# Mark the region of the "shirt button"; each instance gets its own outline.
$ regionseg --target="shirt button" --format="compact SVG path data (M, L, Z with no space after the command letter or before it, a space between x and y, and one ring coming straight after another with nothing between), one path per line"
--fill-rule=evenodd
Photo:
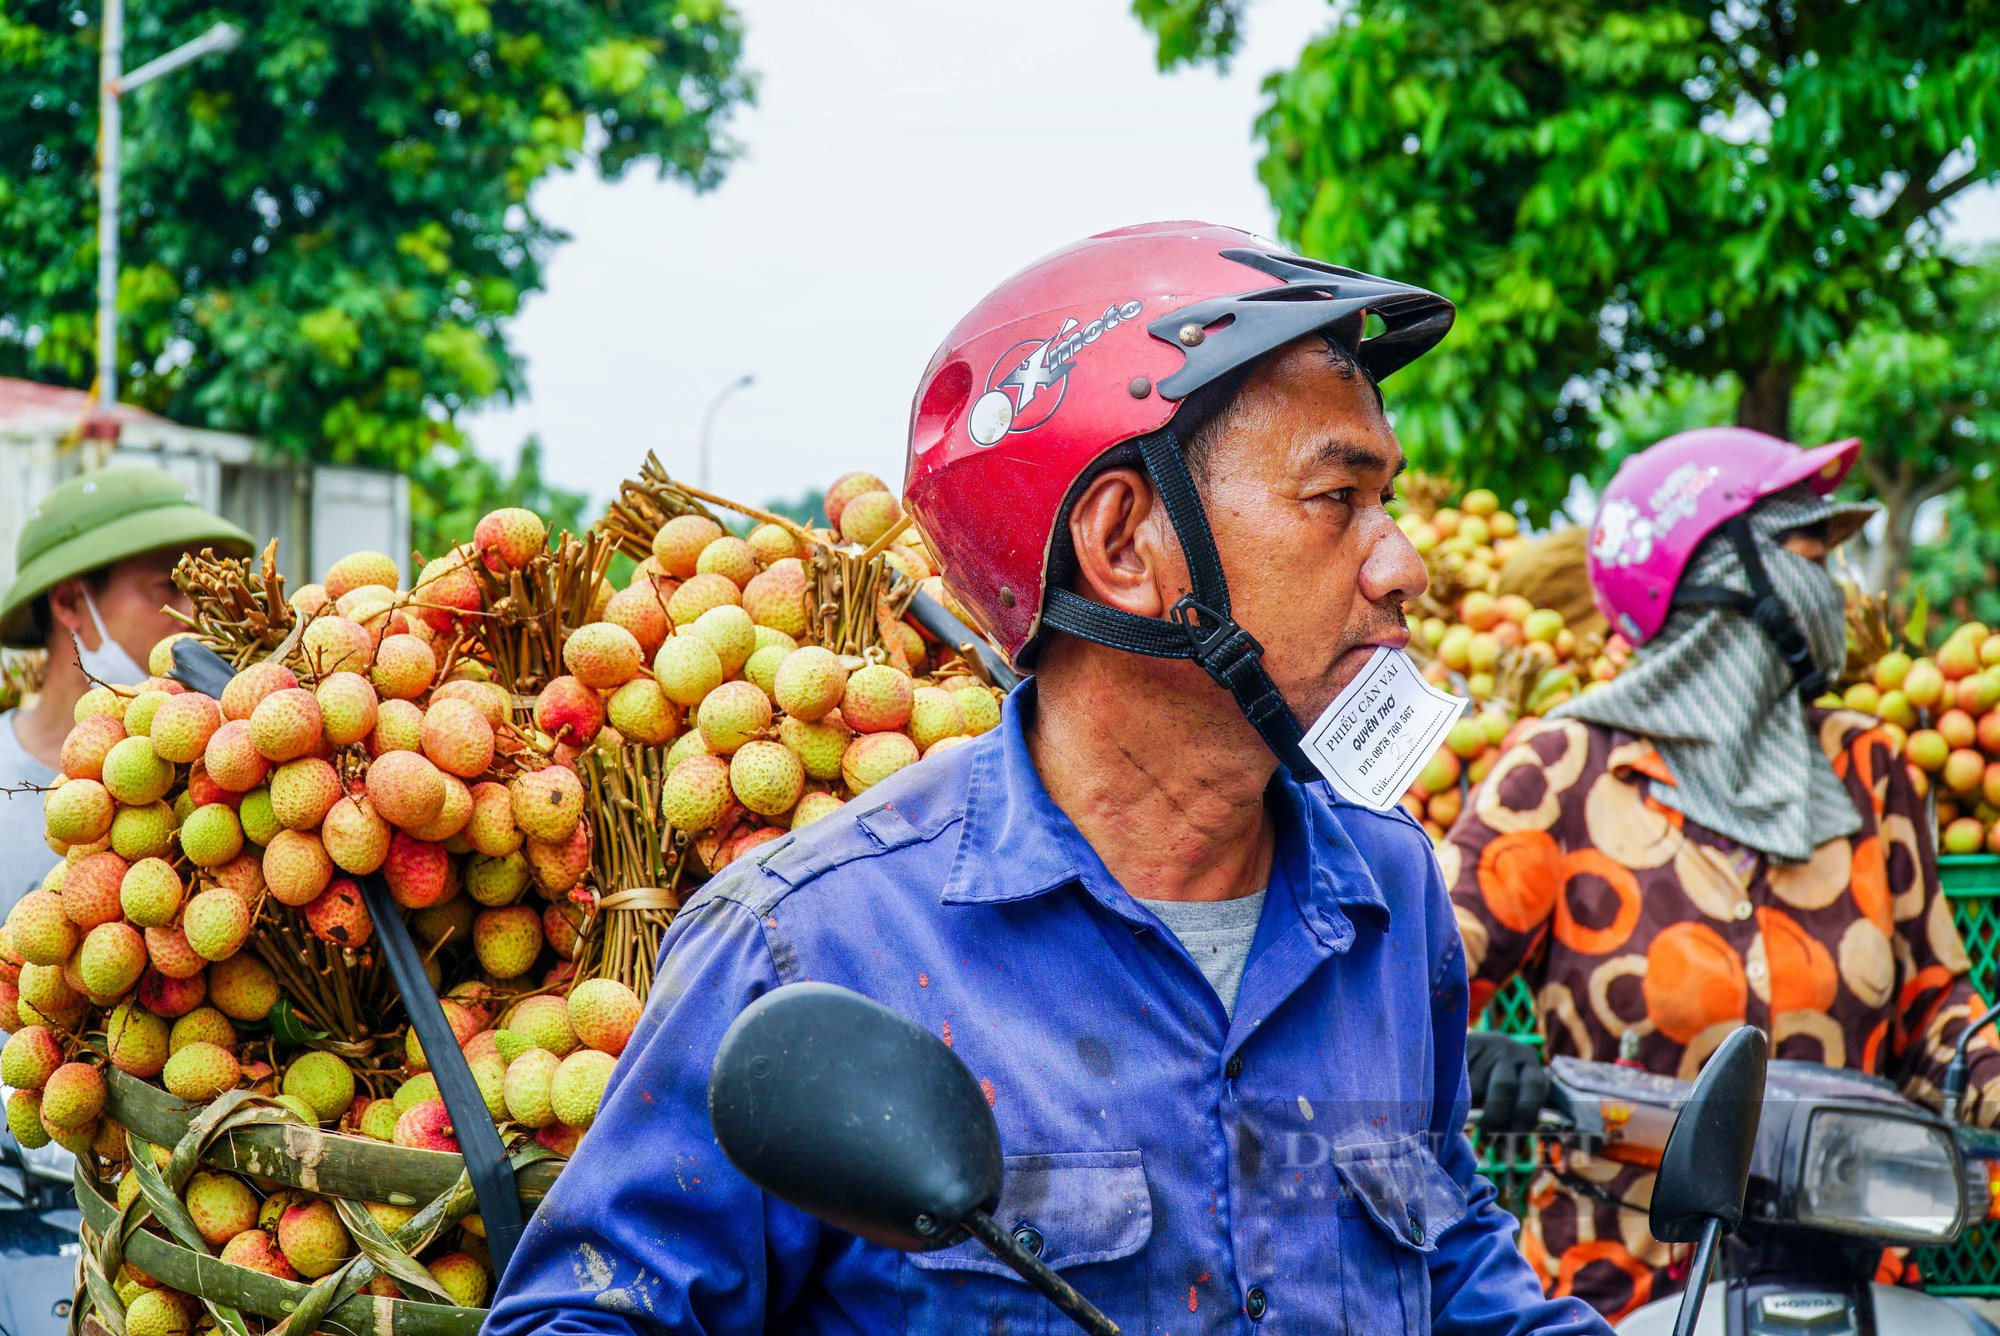
M1027 1223L1016 1226L1013 1235L1014 1241L1023 1251L1034 1257L1041 1257L1046 1242L1042 1232Z
M1245 1296L1245 1312L1252 1321L1260 1321L1266 1314L1268 1307L1267 1296L1261 1287L1252 1287Z
M1244 1066L1242 1058L1239 1054L1230 1057L1226 1062L1224 1072L1226 1078L1233 1081L1239 1078Z
M1734 917L1740 921L1749 919L1754 912L1753 905L1747 900L1739 902L1734 909Z
M1412 1243L1420 1246L1424 1242L1425 1232L1424 1227L1414 1211L1410 1211L1407 1218L1408 1235Z

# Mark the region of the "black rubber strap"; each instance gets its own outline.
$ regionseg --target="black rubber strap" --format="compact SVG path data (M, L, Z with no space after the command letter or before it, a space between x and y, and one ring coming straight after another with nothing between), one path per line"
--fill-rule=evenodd
M401 995L449 1115L475 1193L496 1277L503 1274L519 1241L524 1224L513 1175L504 1148L464 1054L424 970L422 960L399 909L379 872L357 878L384 960Z
M1303 731L1261 662L1262 646L1232 618L1225 574L1199 496L1178 444L1170 431L1163 430L1141 441L1142 458L1182 546L1194 589L1171 608L1171 620L1142 617L1087 600L1063 588L1050 588L1045 595L1042 620L1048 626L1115 649L1154 657L1191 659L1231 694L1243 714L1291 775L1302 784L1324 778L1302 750Z
M1766 633L1790 672L1797 692L1809 702L1829 688L1829 676L1814 660L1810 645L1792 612L1771 583L1746 515L1737 515L1721 526L1735 548L1751 592L1710 585L1684 585L1675 591L1675 606L1728 608L1740 612Z
M379 873L356 878L388 968L401 995L450 1117L475 1193L496 1275L503 1274L521 1236L524 1225L512 1170L486 1104L426 974L420 956L399 909ZM174 644L174 676L192 689L218 699L234 674L224 660L191 638Z

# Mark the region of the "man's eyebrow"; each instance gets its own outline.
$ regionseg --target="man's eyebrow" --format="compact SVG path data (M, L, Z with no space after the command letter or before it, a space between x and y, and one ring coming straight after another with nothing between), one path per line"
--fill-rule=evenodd
M1334 440L1324 443L1316 453L1315 463L1340 467L1356 473L1371 472L1387 472L1393 478L1401 474L1408 466L1408 459L1398 452L1392 466L1389 456L1374 447L1349 441Z

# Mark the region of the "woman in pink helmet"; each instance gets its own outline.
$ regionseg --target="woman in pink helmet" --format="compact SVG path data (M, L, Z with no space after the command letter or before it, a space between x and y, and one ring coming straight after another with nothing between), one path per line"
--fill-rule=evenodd
M1937 883L1929 824L1903 764L1873 717L1811 705L1840 672L1845 656L1844 600L1824 561L1873 511L1830 499L1860 449L1853 440L1806 450L1754 431L1720 427L1678 434L1627 460L1607 490L1588 535L1587 560L1597 603L1611 624L1640 648L1629 672L1559 709L1501 756L1439 853L1467 951L1475 1011L1517 972L1532 985L1550 1055L1632 1060L1663 1074L1690 1078L1729 1030L1747 1021L1771 1033L1775 1056L1878 1072L1934 1105L1951 1043L1979 1003L1967 977L1969 961ZM1668 1251L1645 1228L1652 1174L1639 1168L1571 1159L1562 1178L1545 1170L1533 1185L1521 1244L1552 1294L1580 1296L1613 1319L1680 1286ZM1545 1080L1533 1049L1496 1034L1475 1034L1468 1052L1474 1096L1489 1126L1520 1131L1533 1121ZM1971 1071L1975 1117L1989 1123L2000 1110L2000 1050L1981 1037Z

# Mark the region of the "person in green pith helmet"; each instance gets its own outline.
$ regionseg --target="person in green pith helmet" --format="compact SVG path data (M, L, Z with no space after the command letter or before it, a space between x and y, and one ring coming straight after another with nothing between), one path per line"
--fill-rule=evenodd
M144 661L157 641L184 627L166 614L169 608L188 611L189 603L170 578L181 554L206 547L232 555L248 554L254 544L247 533L196 505L183 483L150 466L118 466L82 475L60 485L32 509L17 539L15 579L0 601L0 644L15 648L46 648L48 661L41 692L30 704L0 714L0 918L38 883L56 858L44 840L40 795L27 786L46 786L56 779L62 745L72 726L75 706L94 681L128 686L148 677Z

